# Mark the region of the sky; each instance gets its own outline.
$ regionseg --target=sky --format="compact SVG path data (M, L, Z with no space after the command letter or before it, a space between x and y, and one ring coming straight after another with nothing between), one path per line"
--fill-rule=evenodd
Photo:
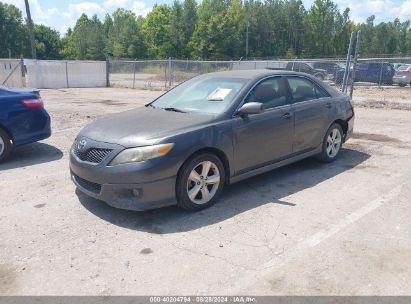
M165 3L170 4L173 0L73 0L29 0L32 17L35 23L43 24L55 28L63 35L69 27L73 27L77 19L83 12L90 16L97 14L102 20L106 13L111 13L120 7L131 10L137 14L145 16L151 9L155 3ZM357 22L363 22L371 15L376 15L376 22L389 21L393 21L397 16L402 21L411 19L411 0L334 0L342 12L346 7L350 7L350 15L351 19ZM0 0L2 2L13 4L20 8L25 16L24 0ZM308 9L315 0L303 0L304 6Z

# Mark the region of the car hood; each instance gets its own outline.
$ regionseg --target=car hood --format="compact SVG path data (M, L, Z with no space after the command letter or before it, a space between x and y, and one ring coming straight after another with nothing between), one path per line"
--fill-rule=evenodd
M86 137L91 139L97 141L115 144L119 144L125 147L132 147L153 144L157 142L162 138L193 129L206 124L214 120L216 116L210 115L172 112L157 108L143 107L120 113L110 115L96 120L87 126L80 132L79 137Z

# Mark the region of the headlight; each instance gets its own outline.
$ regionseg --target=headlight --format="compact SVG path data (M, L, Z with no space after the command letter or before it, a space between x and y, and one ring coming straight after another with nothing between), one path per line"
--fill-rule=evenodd
M115 165L128 163L139 162L159 157L166 155L173 147L175 144L171 143L169 144L164 144L149 146L133 148L126 149L121 152L111 161L109 165L113 166Z

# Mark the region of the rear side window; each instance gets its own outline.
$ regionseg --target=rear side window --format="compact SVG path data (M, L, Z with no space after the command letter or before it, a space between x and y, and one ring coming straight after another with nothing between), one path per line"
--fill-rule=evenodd
M299 102L317 99L327 97L329 97L329 94L312 82L307 79L299 77L289 77L288 80L294 102Z
M272 78L263 81L256 86L250 93L247 98L245 102L258 102L264 104L265 109L275 108L276 107L282 106L287 104L286 90L286 85L284 79L280 77Z

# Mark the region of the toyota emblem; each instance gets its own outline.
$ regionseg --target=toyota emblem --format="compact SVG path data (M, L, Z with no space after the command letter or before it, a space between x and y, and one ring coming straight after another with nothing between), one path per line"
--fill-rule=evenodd
M77 145L77 149L79 150L83 150L86 146L87 145L87 141L85 139L81 139L78 143Z

